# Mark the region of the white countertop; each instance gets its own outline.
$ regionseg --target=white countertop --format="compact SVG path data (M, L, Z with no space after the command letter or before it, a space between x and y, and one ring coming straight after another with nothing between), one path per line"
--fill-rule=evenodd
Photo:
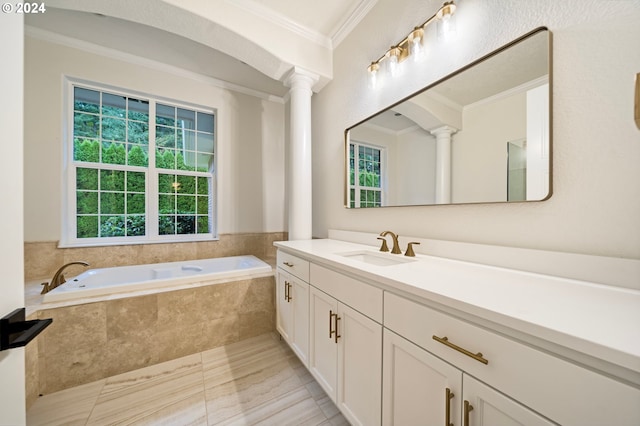
M640 291L636 290L513 270L461 261L423 255L416 255L417 261L387 266L378 266L345 257L338 254L362 250L377 252L378 247L328 239L275 242L276 246L292 254L303 257L315 263L343 271L370 281L470 314L525 334L640 373Z

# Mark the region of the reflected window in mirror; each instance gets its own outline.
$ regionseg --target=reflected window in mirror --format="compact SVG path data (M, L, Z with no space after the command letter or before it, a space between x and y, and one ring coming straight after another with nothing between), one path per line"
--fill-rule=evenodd
M384 194L385 168L384 160L386 157L384 148L356 141L352 141L349 145L349 206L353 208L362 207L379 207L383 205Z

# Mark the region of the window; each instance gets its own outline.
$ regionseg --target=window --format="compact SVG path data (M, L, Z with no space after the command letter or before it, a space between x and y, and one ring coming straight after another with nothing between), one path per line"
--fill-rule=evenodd
M357 142L352 142L349 147L350 169L350 184L349 207L378 207L382 206L383 196L383 159L384 153L383 149Z
M171 102L84 85L71 84L72 110L71 130L68 141L70 161L67 166L66 240L63 245L89 245L198 240L209 239L215 237L214 207L215 193L215 115L213 111Z

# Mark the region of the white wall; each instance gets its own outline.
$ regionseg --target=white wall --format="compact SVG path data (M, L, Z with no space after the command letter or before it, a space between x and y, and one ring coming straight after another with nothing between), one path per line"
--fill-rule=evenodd
M25 241L58 241L61 235L61 193L62 171L63 75L218 109L217 110L218 195L219 233L270 232L285 230L284 199L284 104L261 99L216 87L205 78L178 76L158 67L153 69L141 65L26 36L25 55L25 137Z
M428 60L405 71L405 77L387 83L383 90L373 91L367 87L366 66L392 44L402 39L411 28L433 14L443 2L435 0L379 0L371 12L336 49L334 60L334 80L313 98L314 236L325 237L330 228L374 232L391 229L402 235L603 255L640 258L640 134L633 121L633 78L640 69L640 1L579 0L520 2L501 0L459 0L457 13L457 41L438 42L433 31L427 31ZM547 26L553 34L553 75L552 80L553 112L553 196L546 202L347 210L342 207L342 132L346 128L538 26Z

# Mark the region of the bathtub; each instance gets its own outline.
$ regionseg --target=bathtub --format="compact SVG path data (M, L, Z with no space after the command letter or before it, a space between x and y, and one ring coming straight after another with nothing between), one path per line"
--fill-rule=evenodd
M67 282L45 294L43 298L43 303L54 302L143 290L157 289L207 281L229 280L229 279L267 275L273 273L270 265L255 257L249 255L220 258L117 267L90 269L75 277L67 279Z

